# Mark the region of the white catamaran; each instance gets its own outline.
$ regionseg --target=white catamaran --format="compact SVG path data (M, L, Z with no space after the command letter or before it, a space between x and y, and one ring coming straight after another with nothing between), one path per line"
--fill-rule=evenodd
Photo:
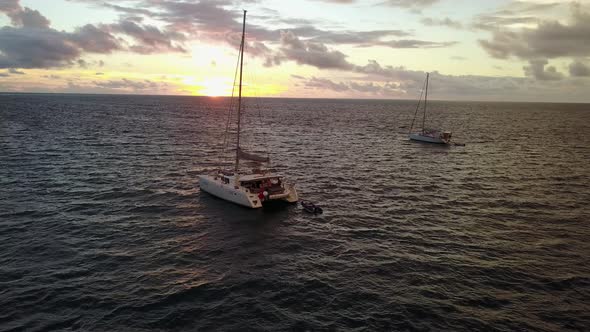
M429 81L429 73L426 74L425 89L425 94L423 112L422 127L421 131L413 133L412 131L417 114L420 107L421 97L423 96L420 96L414 117L410 128L409 135L410 140L414 140L423 142L439 144L451 144L451 139L452 133L449 131L442 131L434 129L427 129L425 126L427 110L428 85Z
M272 201L284 201L293 203L298 201L298 194L293 184L286 182L283 177L268 170L262 170L258 168L249 172L243 171L240 167L240 160L244 160L257 163L269 163L270 159L247 152L240 146L241 114L243 109L242 90L242 78L245 42L246 11L244 11L242 36L239 54L239 89L237 105L237 134L235 156L235 164L233 170L218 170L211 174L199 176L199 183L201 190L228 201L251 208L260 208L265 203ZM226 127L226 136L228 131Z

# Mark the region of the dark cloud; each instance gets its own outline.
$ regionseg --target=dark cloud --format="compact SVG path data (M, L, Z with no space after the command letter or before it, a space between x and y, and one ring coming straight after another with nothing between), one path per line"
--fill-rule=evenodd
M321 69L337 69L348 70L353 68L353 65L346 60L346 55L340 51L330 50L322 43L301 40L290 31L281 33L281 39L280 56L276 59L281 60L292 60L299 64L311 65Z
M182 31L201 38L212 40L223 40L227 32L232 31L241 31L241 25L240 20L242 16L241 12L224 8L232 2L228 1L207 1L191 2L167 0L145 0L144 3L149 8L157 9L158 11L153 17L167 23L168 27L171 31ZM254 25L249 25L250 31L253 32L258 28Z
M109 32L88 23L87 25L77 28L74 33L63 36L71 41L83 51L93 53L110 53L114 51L123 49L122 41Z
M346 60L346 55L339 51L330 49L324 44L314 39L308 40L302 40L291 31L281 31L281 43L278 51L274 52L269 49L260 50L257 53L264 56L266 60L265 66L279 65L284 61L294 61L299 64L309 65L321 69L357 70L362 67L356 66ZM429 48L449 46L455 42L441 43L413 40L400 40L398 41L386 41L374 42L374 44L396 48ZM361 45L368 47L369 45Z
M372 80L386 80L406 82L417 82L422 80L426 72L420 71L412 71L400 66L399 67L387 66L381 66L377 61L373 60L369 60L367 65L361 66L354 66L353 70L354 72L367 75L368 78Z
M361 31L330 31L322 30L309 26L291 29L287 29L298 36L306 37L318 42L334 44L365 44L379 43L382 38L395 36L398 37L408 36L411 34L402 30L383 30Z
M30 28L48 28L50 24L50 21L39 13L37 10L33 10L27 7L21 7L18 0L3 0L0 6L0 11L6 14L10 18L13 25L16 26Z
M37 10L33 10L29 8L25 7L23 10L16 15L11 17L13 24L19 26L35 28L46 28L50 26L50 21L40 14Z
M73 32L57 31L49 26L49 21L38 12L27 8L22 8L17 0L6 0L0 4L0 10L11 18L14 27L6 26L0 29L0 68L45 68L70 66L76 63L85 69L88 65L79 57L84 53L91 53L106 54L116 51L128 51L142 54L160 52L186 52L181 44L186 39L183 34L166 30L161 30L155 26L138 24L132 19L124 19L116 23L96 25L88 24L78 28ZM127 39L132 39L135 43L129 44Z
M576 60L569 65L569 72L571 76L576 77L590 77L590 66L585 64L582 62L578 60Z
M582 11L581 7L574 5L572 12L572 20L570 24L566 24L556 21L540 21L535 28L523 28L518 30L514 30L498 27L493 29L492 40L479 40L480 44L492 57L505 59L511 56L516 56L525 59L550 58L569 56L586 56L590 54L590 14Z
M529 60L529 66L523 67L526 76L530 76L540 80L546 81L559 80L563 79L564 75L556 70L557 69L553 66L544 67L549 63L546 59L538 59L536 60Z
M433 71L430 75L430 92L433 99L468 100L512 100L516 101L537 100L548 101L563 100L564 95L568 96L569 100L587 100L584 87L572 81L563 80L556 84L531 78L503 77L492 77L471 75L459 76L446 75ZM355 91L357 96L371 97L376 95L389 98L400 98L413 99L418 97L422 88L425 77L425 72L408 70L401 67L382 67L373 60L368 66L357 68L357 72L368 72L367 76L353 81L340 82L318 77L314 77L303 82L305 86L316 89L323 89L340 93L347 92L347 96L351 95ZM359 82L362 78L365 82Z
M443 19L439 19L431 18L426 17L421 20L422 23L428 26L444 26L457 29L462 29L463 25L459 22L451 19L447 17Z
M139 6L148 6L151 13L144 16L159 20L166 24L169 31L179 32L191 37L212 42L225 42L237 48L240 44L242 12L226 8L233 2L224 0L212 1L189 2L169 0L144 0L135 2ZM292 27L276 29L267 28L252 22L248 23L247 28L248 40L260 43L280 43L282 31L290 31L298 37L326 44L361 44L368 45L380 42L385 38L410 36L410 32L395 29L366 31L332 31L320 29L314 26L312 21L308 20L287 18L277 18L277 14L269 15L248 15L258 22L263 21L273 26L289 25ZM128 13L128 8L113 5L107 2L80 0L77 1L92 2L119 11L124 14ZM259 52L254 55L268 55L264 52ZM259 46L257 50L264 49Z
M4 0L0 2L0 12L3 12L8 13L17 11L21 10L21 7L19 3L19 0Z
M370 96L391 97L399 93L399 90L397 85L393 83L355 82L356 81L342 82L335 82L326 78L318 78L314 76L304 82L304 87L310 89L320 89L334 91L342 93L344 92L355 93L359 93Z
M4 27L0 29L0 68L39 68L58 67L70 64L81 55L81 48L69 41L68 34L51 29L20 28Z
M400 92L398 84L388 82L384 83L366 82L357 82L353 81L343 82L335 82L332 80L325 78L319 78L314 76L304 81L304 87L310 89L317 89L333 91L341 93L345 92L358 93L370 96L391 97L398 96Z
M312 78L308 80L304 85L309 88L320 89L330 90L339 92L346 91L350 89L348 85L343 83L335 83L331 80L323 78L312 77Z
M138 15L153 16L156 14L155 13L149 10L143 8L139 8L127 7L114 4L106 3L108 2L101 1L102 6L109 8L122 13L133 15Z
M162 31L156 27L151 25L140 25L131 20L124 20L114 24L108 25L104 25L105 28L113 33L120 33L132 37L137 43L129 47L129 49L138 53L146 54L160 52L186 52L186 50L181 46L174 43L175 42L183 42L186 38L183 34L170 31Z
M439 48L452 46L457 44L459 42L450 41L452 42L437 42L417 40L406 39L404 40L395 40L378 42L373 45L362 45L365 46L371 46L378 45L385 46L393 48Z
M123 92L129 91L138 92L144 91L151 92L164 90L168 90L170 88L169 84L161 82L157 82L148 80L132 80L123 78L125 79L112 80L104 81L93 81L91 86L84 86L87 88L101 89L112 90Z
M410 39L392 40L383 40L392 37L400 37L412 35L409 32L401 30L383 30L361 31L329 31L323 30L310 26L305 26L286 30L301 38L307 38L308 41L334 45L339 44L346 44L355 45L359 47L363 47L384 46L394 48L432 48L447 47L456 44L456 42L436 42Z

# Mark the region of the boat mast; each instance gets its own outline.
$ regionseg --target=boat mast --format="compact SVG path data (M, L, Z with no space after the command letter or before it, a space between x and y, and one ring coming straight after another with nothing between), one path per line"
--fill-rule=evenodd
M422 132L424 135L425 129L425 123L427 107L428 88L429 74L430 73L427 73L426 80L425 100L424 105L424 112L423 119Z
M237 114L238 118L237 127L237 137L236 156L235 169L236 173L238 172L239 164L240 140L241 111L242 91L242 80L243 64L244 54L245 38L245 34L246 10L244 10L243 17L243 27L241 43L240 48L240 67L239 86L238 105Z

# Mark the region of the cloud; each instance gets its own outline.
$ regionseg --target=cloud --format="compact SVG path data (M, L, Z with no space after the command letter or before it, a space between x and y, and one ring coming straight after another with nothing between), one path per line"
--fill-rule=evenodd
M373 60L369 60L367 65L361 66L354 66L353 71L360 74L365 74L369 79L376 80L385 78L386 80L407 82L408 81L413 82L417 82L423 80L426 72L420 71L416 71L408 70L401 66L397 67L389 66L381 66L377 61Z
M356 0L314 0L317 1L330 3L343 4L351 4L356 2Z
M492 32L500 30L505 29L513 25L523 25L538 24L539 18L532 16L507 17L491 15L482 15L477 18L471 26L476 29L492 31Z
M93 53L110 53L114 51L123 49L122 41L118 39L111 33L91 24L89 24L76 28L75 32L70 34L64 34L64 37L75 44L82 51Z
M569 65L569 70L570 76L577 77L590 77L590 66L587 65L578 60L576 60Z
M280 47L276 53L267 48L256 53L266 57L265 66L279 65L284 61L293 61L299 64L313 66L320 69L334 69L355 71L358 67L346 60L346 55L340 51L330 49L323 43L319 42L314 39L308 40L302 40L291 31L282 31L281 36ZM455 42L445 42L441 43L413 40L397 40L395 41L375 41L374 44L396 48L429 48L449 46L455 44ZM367 47L370 45L361 45Z
M312 77L312 78L308 80L305 84L306 87L310 88L331 90L339 92L345 91L350 89L349 86L343 83L335 83L331 80L329 79Z
M104 81L92 81L91 84L86 84L82 86L79 85L78 88L92 89L97 90L106 90L116 92L144 92L151 93L161 91L167 91L174 87L167 83L148 80L132 80L124 78L122 79Z
M8 72L12 74L25 75L25 72L21 71L17 70L19 69L13 68L9 68Z
M391 97L400 95L399 87L397 84L388 82L383 83L350 81L346 82L334 82L333 80L325 78L319 78L314 76L309 79L306 79L302 77L297 77L304 80L304 87L308 89L334 91L340 93L346 92L349 93L359 93L368 96L372 96Z
M535 60L529 60L529 66L525 66L523 67L526 76L531 76L539 80L546 81L559 80L563 79L564 75L556 70L555 66L548 66L546 69L545 67L549 62L545 59L539 59Z
M438 2L438 0L387 0L381 4L392 6L406 8L422 8L430 6Z
M140 25L133 21L134 20L123 20L115 24L103 25L103 27L113 33L120 33L132 37L137 43L129 47L129 49L138 53L146 54L160 52L186 52L186 50L181 46L174 43L175 42L182 42L187 39L183 34L170 31L163 31L152 25Z
M489 30L493 31L500 28L504 28L516 25L527 25L536 24L539 20L539 14L558 6L562 4L558 2L547 3L549 2L540 3L525 1L512 1L508 3L501 9L491 13L478 15L471 26L476 29Z
M574 56L586 56L590 54L590 14L582 11L581 6L572 6L572 19L569 24L565 24L558 21L548 20L543 20L539 22L535 28L510 29L500 27L492 30L493 35L491 40L479 40L480 45L493 57L497 58L504 59L514 56L524 59L551 58Z
M0 12L10 13L11 12L17 11L21 9L19 2L19 0L3 0L0 4Z
M462 29L463 25L459 22L446 17L443 19L438 19L425 17L420 21L424 24L428 26L444 26L456 29Z
M437 42L417 40L405 39L407 40L397 40L385 41L374 44L376 45L380 45L389 47L394 48L439 48L451 46L456 45L458 42L453 41L449 42ZM374 46L372 45L365 45L368 46Z
M130 19L124 19L116 23L96 25L89 24L76 28L73 32L57 31L49 26L49 21L38 12L27 8L22 8L17 0L7 0L0 4L0 11L8 15L11 19L14 27L7 26L0 28L0 68L48 68L70 66L76 63L84 68L88 65L79 57L85 53L107 54L116 51L126 51L143 54L159 52L186 52L181 44L186 39L183 34L160 29L151 25L141 25ZM122 36L130 37L135 43L130 44Z
M46 28L50 26L50 21L39 13L37 10L33 10L27 7L21 7L18 0L4 0L0 5L0 11L6 14L10 18L13 25L16 26L31 28Z
M314 66L321 69L340 69L345 70L353 68L353 65L346 60L346 55L339 51L333 50L329 50L324 44L311 41L305 41L301 40L290 31L281 33L281 39L280 56L276 57L279 62L283 60L292 60L299 64Z
M77 45L73 44L66 34L52 29L20 28L4 27L0 29L0 68L38 68L59 67L70 63L81 55L81 49Z
M568 96L570 101L577 100L581 101L586 100L587 88L572 80L550 81L545 81L532 78L506 77L494 77L473 75L455 76L432 72L430 76L430 92L433 99L460 100L500 100L523 101L531 100L548 101L563 100L563 96ZM418 97L422 88L426 73L419 71L407 70L402 67L381 66L373 60L369 65L357 68L358 73L363 71L370 74L352 81L339 82L326 78L314 77L303 82L306 87L317 90L317 94L322 92L318 90L331 91L343 96L370 97L379 96L389 98L399 98L414 99Z
M545 2L533 1L512 1L507 4L503 10L497 11L498 14L507 15L512 15L522 13L533 13L542 12L551 9L560 5L560 2L556 1L552 2L543 1Z
M175 1L145 0L144 3L154 11L159 10L151 17L153 17L168 24L168 29L172 31L182 31L205 39L214 40L223 40L227 31L241 31L241 26L240 21L242 13L224 8L224 6L230 5L231 1L205 1L195 2ZM250 32L255 32L256 26L249 24Z
M411 33L401 30L383 30L361 31L329 31L321 30L310 26L288 29L288 30L299 36L307 37L314 41L333 44L364 44L379 43L382 38L395 36L398 37L409 36Z

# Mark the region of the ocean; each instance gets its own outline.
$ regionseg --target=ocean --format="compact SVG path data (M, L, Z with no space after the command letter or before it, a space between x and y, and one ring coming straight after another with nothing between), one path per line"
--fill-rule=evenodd
M466 146L438 146L408 141L407 134L415 109L415 100L246 99L244 134L255 148L268 148L274 169L296 182L300 197L322 206L323 215L307 215L298 204L251 210L217 199L199 190L197 176L218 166L227 116L227 98L44 94L0 94L0 331L82 330L86 331L305 330L470 331L581 331L590 327L590 104L565 104L431 101L426 123L453 131L453 138Z

